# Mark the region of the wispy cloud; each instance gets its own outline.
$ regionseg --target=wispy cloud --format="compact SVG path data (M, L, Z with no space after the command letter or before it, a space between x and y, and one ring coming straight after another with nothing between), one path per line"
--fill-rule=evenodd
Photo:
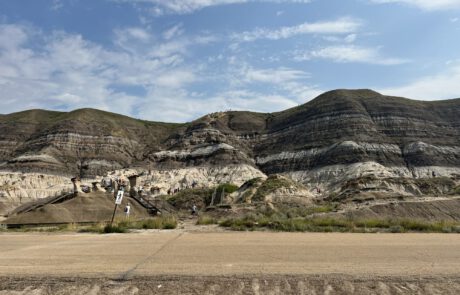
M460 62L457 61L452 64L443 72L432 75L421 77L405 85L378 89L379 92L390 95L401 96L422 100L435 100L456 98L460 98Z
M61 0L53 0L50 8L55 11L60 10L64 5Z
M188 14L208 7L224 5L237 4L252 2L257 2L292 3L308 3L312 0L111 0L116 2L137 3L143 3L152 5L151 12L155 15L159 16L165 14Z
M110 49L86 40L80 35L56 32L48 36L38 31L19 25L0 25L0 95L2 99L2 112L10 112L30 108L47 108L67 110L89 106L135 116L147 97L133 94L124 86L133 86L144 89L145 93L166 92L180 92L197 78L196 70L183 63L184 44L178 43L168 46L171 43L156 44L148 33L137 28L119 29L115 34L115 48ZM132 41L149 42L146 47L153 52L137 51L135 45L126 50L126 43ZM150 100L153 104L162 97L152 96ZM40 41L29 47L30 40Z
M455 9L460 9L460 0L368 0L374 3L380 4L387 3L394 3L405 4L417 7L423 10L430 11L440 10Z
M282 67L273 69L258 69L251 67L244 67L241 71L242 76L244 81L249 82L275 83L277 84L294 81L303 80L309 78L310 74L303 71L286 68Z
M257 68L240 61L235 67L228 72L226 79L229 81L231 90L240 89L245 89L258 84L262 85L261 89L265 89L267 91L272 93L271 96L281 96L295 104L303 103L313 98L323 91L316 86L311 84L309 80L312 77L310 73L300 70L285 67L273 68ZM270 110L283 110L281 109L273 108ZM264 108L264 106L260 106L259 109Z
M300 61L315 59L325 59L340 63L362 63L382 65L396 65L409 62L409 60L397 58L390 58L382 56L378 49L374 48L361 47L352 45L342 45L340 46L331 46L322 48L317 50L305 51L299 51L295 52L294 57L295 60Z
M277 40L290 38L298 35L309 34L347 34L355 32L361 27L362 23L361 21L347 17L346 17L331 21L325 21L309 23L308 22L298 25L273 29L259 28L249 31L233 34L232 38L241 42L249 42L261 39Z
M178 24L173 26L167 30L163 32L163 37L167 40L171 39L178 36L182 35L184 31L183 26L182 24Z
M285 67L269 67L257 68L238 59L236 63L229 62L230 69L220 68L202 61L190 62L189 57L191 47L212 42L205 37L182 36L168 40L161 35L156 36L144 29L135 27L119 28L114 31L113 45L107 46L92 42L80 35L63 32L54 32L47 34L33 28L14 24L0 25L0 90L2 113L8 113L25 109L40 108L69 111L77 108L92 107L152 120L181 122L190 120L211 111L231 109L261 111L277 111L297 105L319 94L321 90L309 83L310 73L301 70ZM193 90L195 84L208 84L215 82L223 84L212 90L203 89ZM225 66L225 57L218 58L219 66Z

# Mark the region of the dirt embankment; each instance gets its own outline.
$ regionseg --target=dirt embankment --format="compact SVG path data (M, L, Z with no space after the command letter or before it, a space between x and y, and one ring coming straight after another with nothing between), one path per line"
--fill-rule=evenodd
M64 278L39 278L35 277L23 278L4 277L0 279L0 295L17 295L36 294L45 295L86 294L90 295L103 294L218 294L226 295L251 294L257 295L266 294L374 294L388 295L397 294L436 294L455 295L460 293L460 278L454 277L435 278L431 277L409 277L405 278L383 277L356 277L343 275L293 276L248 275L250 276L210 276L206 277L196 276L169 276L141 277L125 281L120 281L104 279Z
M93 192L87 194L81 193L76 197L62 203L52 204L48 204L40 208L24 213L12 216L4 221L4 223L11 224L26 224L49 223L66 223L89 222L99 222L108 221L111 219L115 205L113 195L108 193L98 192ZM150 216L144 208L132 199L125 197L122 202L117 208L116 217L120 217L124 216L123 209L130 202L131 210L130 218L144 218Z

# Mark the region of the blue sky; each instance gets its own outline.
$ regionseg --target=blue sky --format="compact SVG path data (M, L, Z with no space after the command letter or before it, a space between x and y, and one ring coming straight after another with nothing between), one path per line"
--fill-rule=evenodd
M371 88L385 94L409 97L414 99L431 100L460 97L460 0L153 0L0 0L0 113L9 113L32 108L40 108L65 111L86 107L102 109L148 120L178 122L189 121L207 113L226 110L278 111L304 103L325 91L340 88Z

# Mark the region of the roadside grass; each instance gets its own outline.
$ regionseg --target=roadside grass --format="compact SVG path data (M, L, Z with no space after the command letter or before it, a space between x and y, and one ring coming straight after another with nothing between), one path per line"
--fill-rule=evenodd
M216 218L208 215L200 215L196 223L198 225L205 225L218 224L219 222L220 221Z
M176 217L171 215L166 215L164 216L160 216L142 220L134 220L136 221L124 220L118 221L113 225L108 224L104 226L101 232L100 227L96 227L96 232L103 233L123 233L128 232L133 229L172 229L176 228L178 223Z
M0 228L0 231L9 232L68 232L91 233L126 233L133 229L172 229L176 228L178 223L176 217L172 215L166 215L140 220L125 220L123 219L114 221L113 226L104 222L95 223L90 225L80 225L76 223L72 223L54 226L32 227L23 226L23 227L7 229L6 227Z
M228 218L219 222L219 225L234 230L244 231L263 230L267 230L293 232L389 232L394 233L417 232L456 233L460 233L460 222L444 221L427 221L408 219L360 219L346 218L324 217L297 217L291 218L277 214L269 216L265 215L249 214L240 218Z

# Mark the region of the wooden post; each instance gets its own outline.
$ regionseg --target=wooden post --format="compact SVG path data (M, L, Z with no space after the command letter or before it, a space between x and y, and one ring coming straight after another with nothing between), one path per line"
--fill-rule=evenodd
M211 201L210 206L213 206L215 197L216 196L217 188L218 187L216 187L212 195L212 197Z
M223 204L223 199L225 196L225 188L224 186L221 193L220 204Z
M113 213L110 224L110 226L112 226L114 218L118 204L115 204L115 205Z

